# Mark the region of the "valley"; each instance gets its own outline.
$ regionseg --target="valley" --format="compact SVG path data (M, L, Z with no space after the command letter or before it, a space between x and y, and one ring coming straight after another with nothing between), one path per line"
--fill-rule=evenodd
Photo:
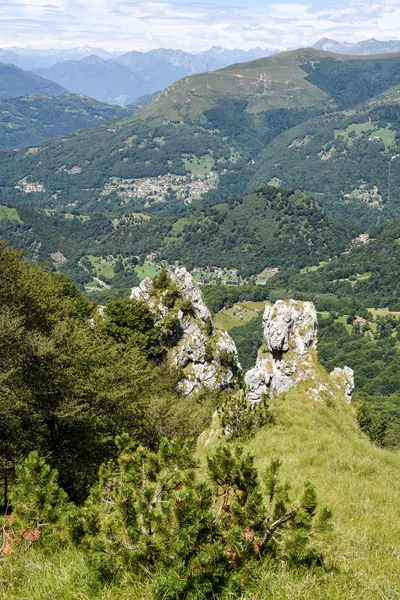
M51 55L35 53L34 73L1 64L0 68L0 250L0 600L84 599L93 600L332 600L397 598L400 593L399 567L400 329L400 54L360 55L370 47L394 49L394 42L370 41L348 44L349 55L338 54L341 43L322 38L315 47L282 52L212 49L195 53L167 49L91 54L88 48Z

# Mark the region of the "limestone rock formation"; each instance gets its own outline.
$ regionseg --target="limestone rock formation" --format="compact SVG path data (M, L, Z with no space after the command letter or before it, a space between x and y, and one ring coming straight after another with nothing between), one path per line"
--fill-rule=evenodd
M312 358L309 350L316 349L317 337L317 316L313 304L309 302L298 302L294 300L284 301L279 299L274 306L267 305L263 317L264 344L259 353L256 366L245 374L245 380L248 399L252 402L259 402L264 394L275 395L288 390L312 372Z
M156 323L163 327L166 344L169 348L168 354L172 364L181 369L184 375L179 384L179 392L186 397L202 387L210 389L223 389L231 383L240 367L236 346L227 332L217 331L213 327L211 314L205 303L199 287L186 268L178 268L172 276L166 280L164 287L156 284L150 279L143 280L140 285L132 290L131 298L145 301L155 316Z
M319 383L315 370L316 361L315 352L317 345L317 315L314 305L310 302L289 301L278 300L274 306L267 305L263 317L264 345L261 347L255 367L245 374L246 394L249 401L253 403L259 402L263 395L275 396L282 392L286 392L293 386L310 377L310 392L316 400L320 400L322 392L330 393L326 386ZM348 399L351 399L351 394L354 388L354 381L351 369L345 367L345 369L336 369L332 376L337 386L342 385Z
M355 387L354 376L354 372L350 367L345 366L344 368L337 367L330 373L331 377L335 380L337 385L343 389L348 402L351 402L352 397L352 393Z

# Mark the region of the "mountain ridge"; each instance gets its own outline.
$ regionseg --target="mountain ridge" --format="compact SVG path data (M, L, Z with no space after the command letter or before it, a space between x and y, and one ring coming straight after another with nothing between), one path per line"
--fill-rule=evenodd
M24 70L11 64L5 64L0 62L0 99L6 99L20 97L33 93L40 94L54 95L55 96L67 93L66 89L53 81L43 78L38 75Z

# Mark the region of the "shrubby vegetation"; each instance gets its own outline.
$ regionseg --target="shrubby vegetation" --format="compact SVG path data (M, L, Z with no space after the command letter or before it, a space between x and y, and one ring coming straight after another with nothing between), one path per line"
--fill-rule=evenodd
M359 327L354 326L350 334L343 323L334 323L332 318L319 319L319 330L318 353L320 359L328 371L337 366L348 366L354 369L356 389L353 396L353 402L361 402L364 407L360 409L358 418L362 429L366 430L375 442L383 446L398 446L400 442L400 352L395 346L396 342L394 337L387 335L385 330L378 328L376 339L371 339L367 332L362 331Z
M207 427L214 409L219 404L229 426L228 405L212 393L200 394L193 398L180 399L175 391L180 374L170 369L164 358L164 320L157 324L146 303L127 299L108 302L102 315L62 274L45 271L23 260L19 253L0 247L1 380L0 385L0 474L5 513L0 533L0 557L9 562L37 547L52 552L73 545L84 554L95 586L119 585L128 576L148 587L151 598L212 598L227 592L240 594L264 561L313 567L324 564L321 549L312 540L318 530L322 533L330 528L331 513L328 509L317 510L316 491L310 483L305 484L303 496L295 502L289 498L289 487L279 481L280 462L274 459L264 474L258 474L253 457L238 447L223 445L207 458L208 478L200 477L189 437L195 438ZM266 405L251 413L252 421L247 420L246 433L271 421ZM154 287L175 295L164 270L154 280ZM182 310L190 311L192 307L182 302Z
M1 347L0 367L1 371L0 472L4 501L7 505L7 490L15 465L33 448L48 459L51 466L59 470L61 484L75 501L83 499L96 478L99 464L115 455L114 436L125 430L135 441L157 447L160 437L166 433L177 436L198 435L206 426L216 399L211 396L189 400L193 417L189 426L179 422L180 404L176 391L179 374L169 369L163 358L162 329L154 326L153 316L145 304L127 300L117 300L108 304L103 318L99 318L94 304L88 300L60 273L53 274L21 259L19 253L0 247L0 271L2 284L0 293Z

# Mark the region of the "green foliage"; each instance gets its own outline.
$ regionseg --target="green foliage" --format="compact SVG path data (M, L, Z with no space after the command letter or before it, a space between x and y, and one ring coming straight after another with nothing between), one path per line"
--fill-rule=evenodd
M189 315L193 316L194 314L194 308L189 298L183 298L180 304L180 309L184 314L185 315Z
M178 259L188 266L207 267L211 265L228 268L235 266L243 277L262 272L266 265L273 267L295 267L300 268L326 260L346 247L353 235L352 230L330 219L316 202L304 193L280 190L274 187L264 187L256 192L200 210L194 210L188 215L189 223L184 225L178 237L166 236L161 251L161 257L172 263Z
M338 256L328 264L311 273L302 274L289 278L288 285L295 290L300 290L306 295L321 293L333 295L340 299L342 305L356 302L364 307L372 307L379 308L388 307L392 310L397 310L400 306L398 299L399 295L400 263L400 219L396 218L372 231L370 240L366 245L358 246L352 246L349 254ZM355 285L351 285L348 280L356 275ZM371 275L366 278L356 277L366 273Z
M225 349L222 349L219 354L219 362L222 367L227 368L234 368L236 364L236 358L234 354Z
M378 445L387 446L397 446L400 441L400 389L399 384L400 352L387 337L377 341L372 339L360 329L348 332L344 324L338 322L333 323L328 319L320 319L319 326L318 357L329 372L336 366L348 366L354 369L356 390L353 395L353 399L362 403L358 413L358 420L361 427Z
M171 281L169 276L166 270L165 269L161 269L159 273L153 278L152 282L154 289L162 291L168 289L170 285Z
M94 307L61 273L51 273L23 260L20 254L0 246L0 276L2 283L0 291L0 413L0 483L4 504L8 505L8 491L15 476L15 466L34 449L47 458L50 465L59 471L61 484L73 500L82 502L96 478L100 463L115 455L114 436L126 430L131 438L156 448L162 435L181 435L183 410L176 392L178 374L162 362L163 344L161 327L154 327L154 318L145 303L129 299L113 301L106 306L103 317L94 312ZM206 402L193 405L193 424L189 429L197 436L206 425L214 407ZM170 410L176 410L177 416L171 416Z
M362 431L366 433L371 441L381 447L385 447L388 443L387 437L388 421L378 414L367 404L360 403L357 409L357 421Z
M154 316L145 302L132 299L120 299L108 303L105 309L104 314L105 318L101 322L101 326L108 336L112 337L118 344L123 344L126 348L134 347L138 348L140 352L148 358L159 358L163 352L161 341L160 331L155 327Z
M8 556L22 548L27 549L34 543L49 544L54 543L59 544L63 537L62 529L60 523L69 507L67 494L58 486L58 474L56 470L52 470L35 451L30 453L24 462L16 467L16 474L15 481L10 494L10 504L7 508L13 511L6 515L4 525L0 539L0 556Z
M268 424L273 423L273 416L269 408L267 397L263 397L259 403L254 403L250 404L243 392L236 395L227 397L218 410L218 414L224 431L233 439L240 438L245 438L254 435L255 432Z
M314 118L278 136L265 148L260 156L260 163L249 183L249 188L256 188L272 178L279 178L282 186L299 188L315 195L330 215L343 222L353 222L364 230L399 215L400 181L396 161L391 158L397 154L396 147L400 125L397 103L394 95L389 93L376 101L366 103L350 111L339 112ZM355 138L347 137L347 131L358 131ZM358 89L357 79L353 82Z
M215 349L216 351L215 345L212 341L208 341L206 344L205 349L205 361L207 362L211 362L214 360L215 356Z
M277 557L299 564L315 564L323 560L320 551L310 546L310 537L317 529L326 529L331 516L326 509L317 518L315 489L306 483L303 498L297 503L289 502L289 486L279 483L279 461L273 461L263 478L264 488L254 465L254 458L239 448L221 447L207 459L208 481L203 481L197 477L190 444L163 440L156 454L140 446L136 450L126 435L116 439L120 452L118 463L104 464L100 471L100 480L86 503L72 523L72 537L87 549L92 564L101 580L109 583L120 580L127 571L137 577L150 577L153 598L211 598L227 589L237 592L244 587L250 574L266 556Z
M104 104L86 96L70 94L56 96L30 95L26 97L9 99L0 101L0 149L37 144L47 139L67 134L71 132L117 118L122 118L130 113L131 109Z
M262 323L263 313L261 312L253 319L243 325L232 328L229 332L236 345L238 352L239 360L242 366L244 372L253 367L256 361L259 348L262 346L263 340L263 334Z
M253 301L257 302L269 299L269 289L267 289L263 286L245 286L223 285L204 285L202 288L202 293L209 308L214 312L218 312L223 308L230 308L236 303L246 301Z

